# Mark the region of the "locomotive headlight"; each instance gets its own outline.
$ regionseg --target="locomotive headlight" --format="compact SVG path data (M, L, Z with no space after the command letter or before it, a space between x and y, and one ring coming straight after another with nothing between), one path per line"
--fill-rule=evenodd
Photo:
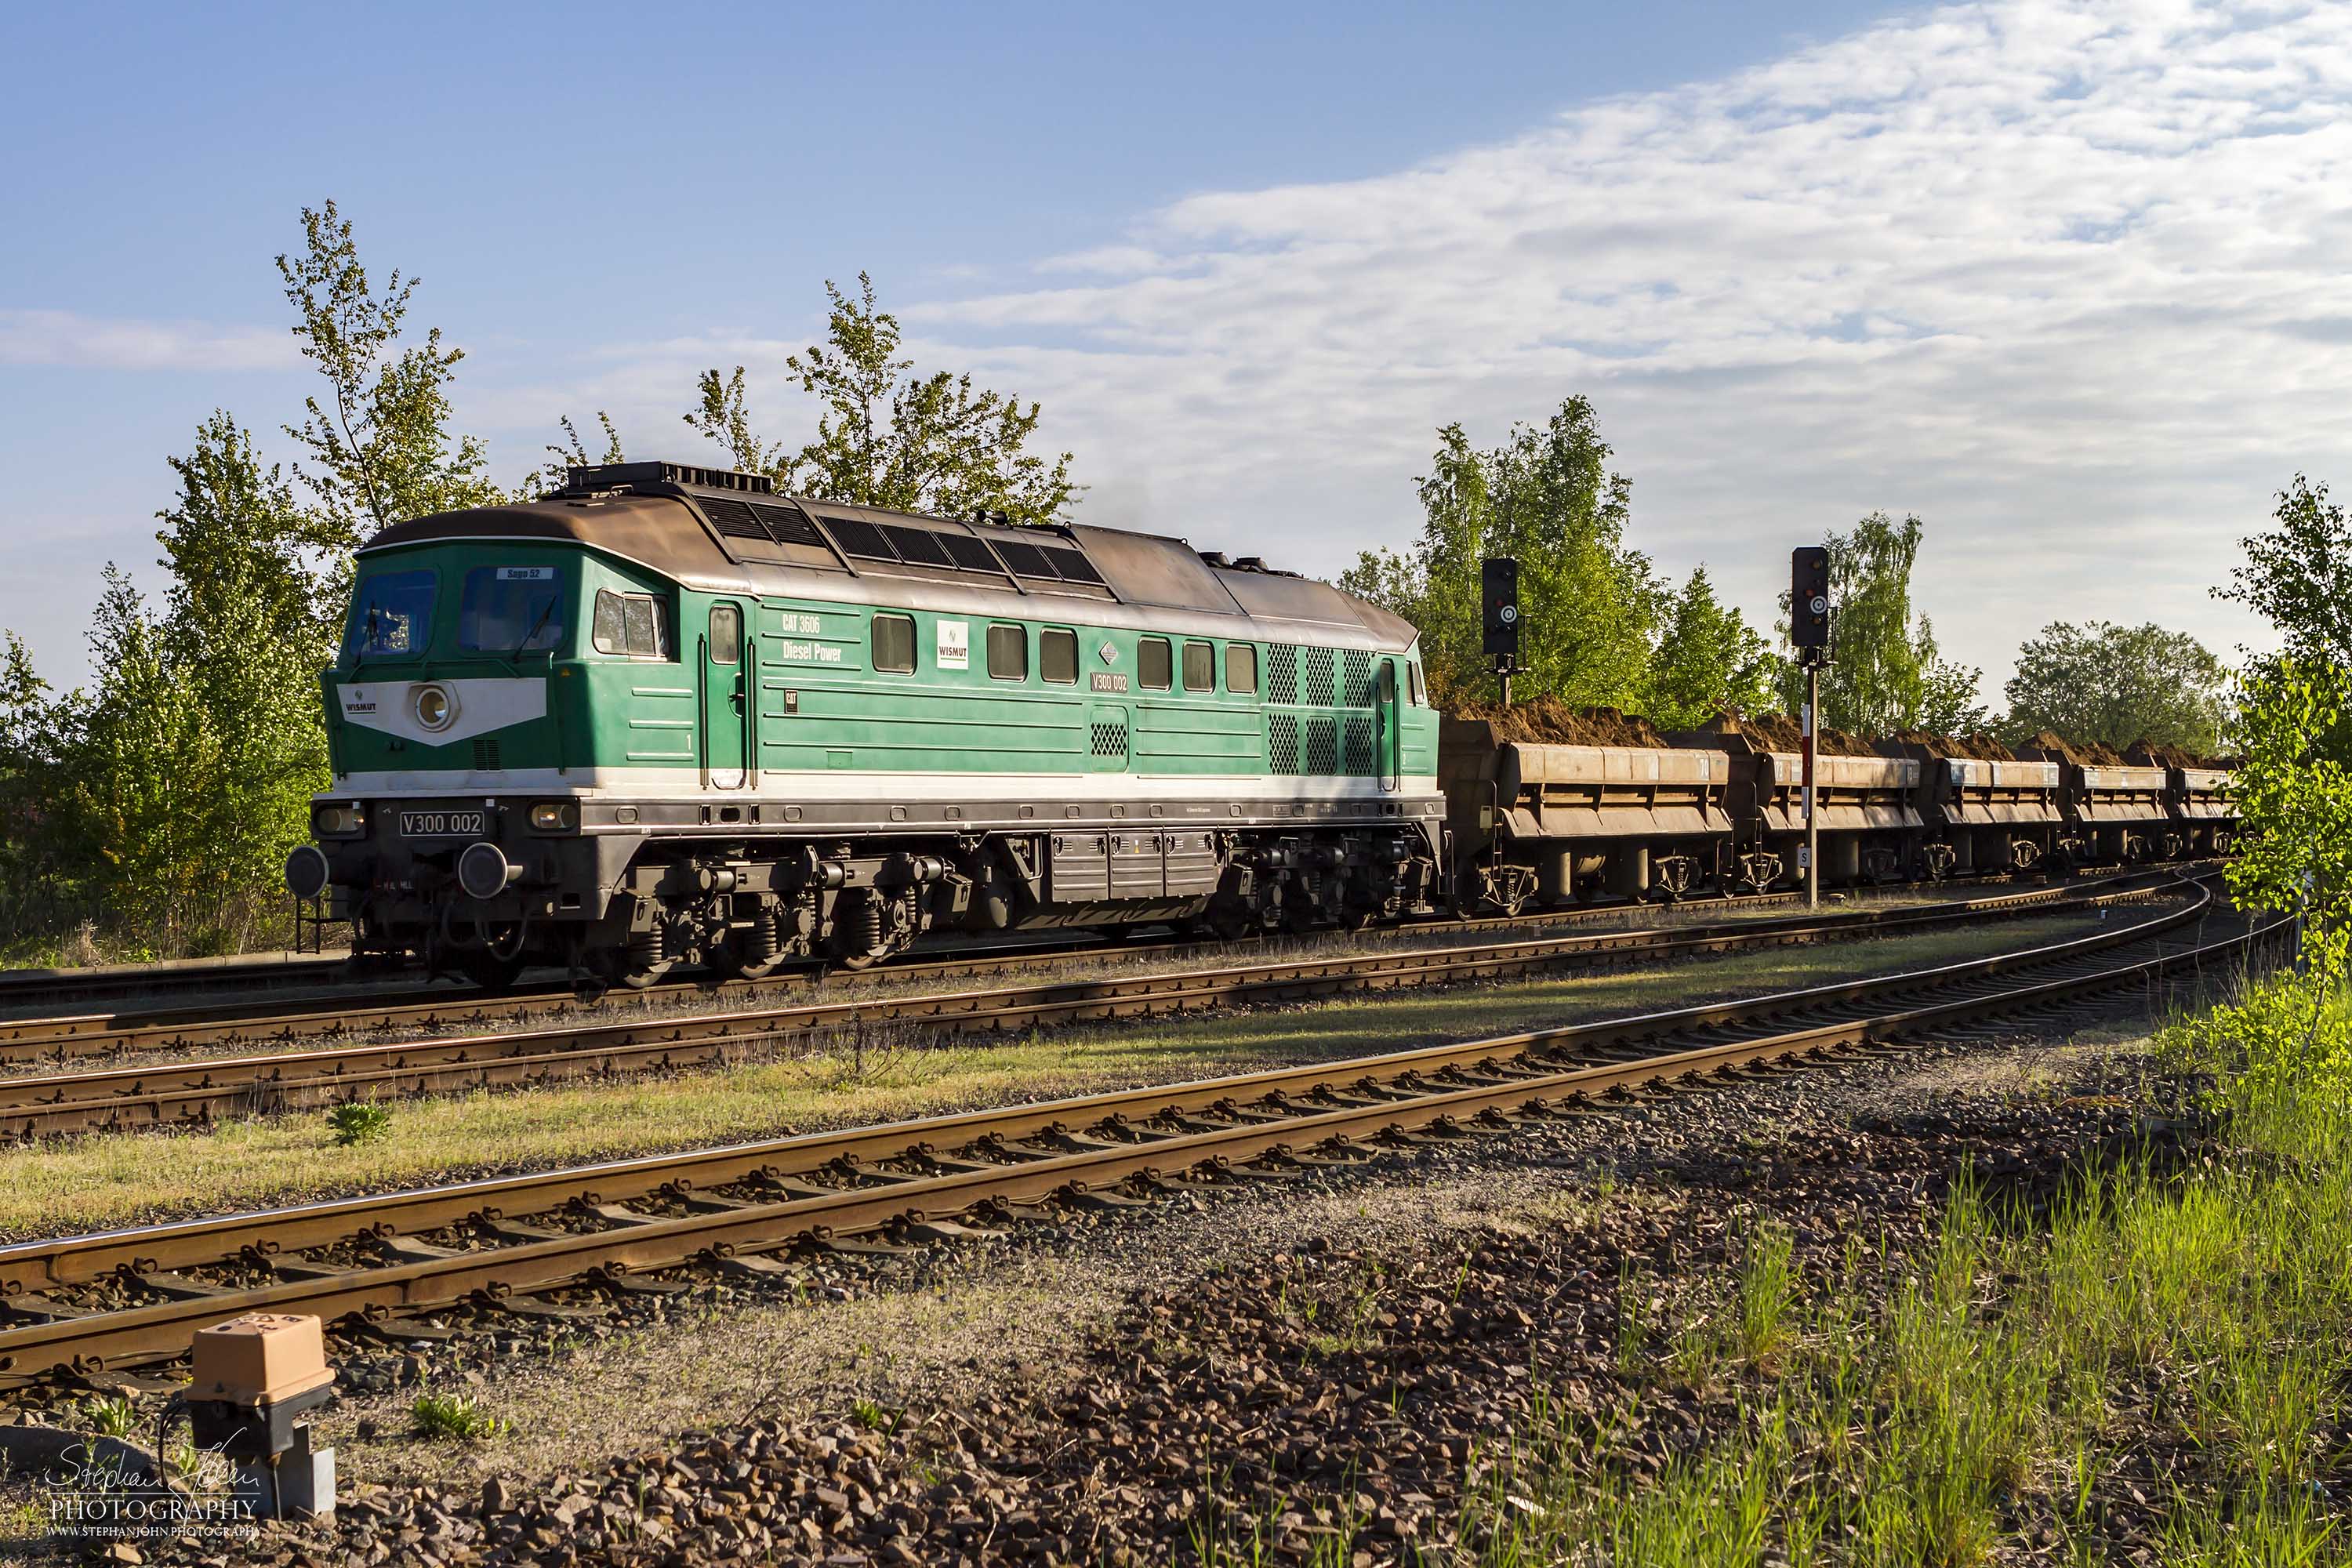
M575 806L571 802L543 802L530 807L530 821L533 830L544 832L568 831L575 827L578 820Z
M360 833L365 826L364 807L355 805L322 805L313 807L312 825L315 835L323 837L352 837Z
M457 705L456 695L440 684L425 684L415 689L410 700L412 713L420 726L430 732L446 729L457 716Z

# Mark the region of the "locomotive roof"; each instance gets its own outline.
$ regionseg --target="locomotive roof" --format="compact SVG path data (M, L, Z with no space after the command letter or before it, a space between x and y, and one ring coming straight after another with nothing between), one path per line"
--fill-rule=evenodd
M539 500L435 514L386 527L361 552L457 540L529 539L580 544L630 561L700 591L900 606L942 612L1082 620L1090 624L1244 636L1254 627L1269 640L1405 651L1417 636L1411 623L1318 580L1197 552L1180 539L1083 525L1018 526L907 513L776 493L765 476L660 462L572 469L566 488Z

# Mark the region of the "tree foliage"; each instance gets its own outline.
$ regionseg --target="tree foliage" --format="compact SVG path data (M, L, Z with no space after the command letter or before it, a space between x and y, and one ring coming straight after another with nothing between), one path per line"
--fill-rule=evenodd
M2340 981L2352 935L2352 672L2333 662L2305 662L2291 655L2258 665L2242 682L2232 737L2242 756L2231 786L2243 830L2227 874L2232 895L2245 907L2305 914L2307 950Z
M579 431L569 416L559 416L558 424L565 438L560 443L549 443L544 448L549 458L533 477L537 492L542 495L562 488L568 481L571 468L619 464L626 461L621 438L608 413L599 410L595 416L604 438L604 448L601 456L591 458Z
M299 342L327 384L287 430L306 459L292 477L262 458L249 432L225 411L203 422L186 456L167 458L177 491L157 535L169 586L152 606L113 565L88 635L92 684L60 694L38 676L28 649L12 633L0 666L0 811L7 818L0 864L0 915L20 939L89 921L143 952L221 951L281 934L289 906L279 880L286 852L307 836L309 796L330 782L318 675L331 659L353 546L389 521L500 499L484 477L481 444L450 433L449 387L461 355L432 330L418 342L403 337L416 280L394 273L381 292L372 288L349 225L331 202L302 212L303 253L278 258Z
M870 278L860 272L858 297L847 297L829 279L827 342L789 357L786 363L803 389L819 402L816 437L796 450L756 434L744 366L723 377L714 367L699 376L696 406L683 417L690 427L726 448L738 468L771 475L784 490L863 505L951 516L1000 515L1012 522L1049 522L1074 502L1078 490L1068 477L1073 455L1066 451L1050 462L1026 448L1042 418L1039 404L973 386L971 376L941 371L918 377L911 359L899 357L901 330L896 316L878 309Z
M2141 739L2209 754L2217 750L2229 710L2225 695L2229 673L2218 658L2193 637L2150 624L2129 627L2097 621L2076 625L2053 622L2020 647L2015 675L2004 686L2010 710L2001 730L2013 742L2048 729L2078 742L2102 742L2120 750Z
M2330 500L2327 487L2298 473L2277 497L2273 528L2242 541L2249 563L2233 570L2231 584L2212 590L2217 597L2244 604L2269 620L2282 637L2284 655L2309 666L2324 663L2352 669L2352 528L2342 507Z
M1832 662L1821 679L1822 718L1827 725L1866 736L1880 736L1912 728L1956 734L1981 729L1990 717L1976 697L1982 672L1941 658L1929 618L1914 611L1910 586L1924 537L1924 523L1914 514L1897 523L1884 510L1873 510L1846 533L1831 532L1825 539L1831 560ZM1803 671L1791 661L1783 661L1780 673L1781 700L1790 711L1799 711L1804 694ZM1780 599L1784 618L1790 605L1785 593Z
M318 671L331 658L343 558L320 542L332 522L299 502L280 468L263 467L248 434L224 412L201 426L189 456L169 459L181 487L157 536L172 584L159 615L113 565L89 634L94 685L55 697L13 637L0 697L14 850L25 858L7 881L18 909L52 923L62 918L98 921L158 951L207 951L245 945L283 911L275 884L288 849L307 834L309 795L328 784L326 745L319 710Z
M1771 707L1777 664L1763 637L1748 626L1740 611L1717 601L1704 565L1695 569L1668 608L1652 664L1643 711L1658 726L1670 730L1696 728L1726 706L1748 714Z
M381 292L372 289L349 223L330 199L320 209L300 209L306 246L299 257L276 258L287 298L299 318L293 333L329 385L326 399L308 397L304 422L284 428L309 454L315 467L299 474L322 517L350 546L400 520L498 500L501 492L485 477L486 455L477 437L451 435L449 389L464 351L444 346L439 328L428 329L422 342L403 342L404 325L418 279L393 272Z
M1486 555L1513 555L1519 563L1522 670L1515 689L1529 697L1549 693L1573 704L1638 708L1648 691L1652 649L1666 605L1647 557L1626 543L1631 483L1607 468L1611 448L1599 438L1591 402L1573 395L1541 427L1520 425L1495 449L1477 451L1458 424L1441 429L1431 473L1418 480L1424 518L1421 537L1408 552L1364 552L1339 584L1411 620L1419 627L1425 669L1437 701L1449 706L1481 696L1490 678L1481 648L1480 562Z

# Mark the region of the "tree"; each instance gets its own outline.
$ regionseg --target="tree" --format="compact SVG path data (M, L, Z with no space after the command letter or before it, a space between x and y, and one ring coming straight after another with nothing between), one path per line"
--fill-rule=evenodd
M1670 730L1695 728L1726 707L1748 714L1761 711L1772 705L1775 662L1764 638L1746 623L1740 610L1719 604L1704 566L1696 567L1672 604L1653 660L1643 712L1660 727Z
M2352 936L2352 766L2345 759L2352 754L2352 671L2334 662L2306 663L2290 654L2257 666L2242 681L2232 736L2243 754L2231 780L2231 794L2245 829L2227 874L2232 896L2245 908L2305 913L2307 947L2340 982Z
M307 247L299 258L276 258L287 297L300 319L293 332L330 384L326 405L316 395L306 400L307 419L284 429L307 450L317 468L299 476L345 546L354 545L387 525L404 519L497 501L501 492L485 478L486 454L477 437L450 436L449 387L464 351L444 347L439 328L429 329L423 342L402 346L403 327L418 279L394 271L381 294L372 290L348 222L330 199L320 210L300 209Z
M1638 708L1647 690L1651 649L1665 600L1645 555L1625 545L1631 482L1607 469L1611 448L1599 438L1590 400L1571 395L1542 427L1517 425L1496 449L1475 451L1459 424L1443 427L1430 474L1418 480L1424 518L1421 537L1407 554L1383 550L1365 552L1339 580L1340 587L1390 609L1417 625L1433 693L1443 707L1481 697L1490 679L1481 648L1480 562L1486 555L1512 555L1519 561L1522 671L1516 689L1528 696L1550 694L1574 704Z
M2314 485L2299 472L2277 499L2273 529L2242 541L2249 563L2232 570L2232 585L2212 589L2216 597L2245 604L2270 621L2284 639L2285 656L2307 664L2327 663L2352 669L2352 529L2341 506L2330 500L2326 484Z
M1982 672L1940 658L1929 618L1913 614L1910 585L1925 529L1916 515L1897 523L1882 510L1863 518L1850 533L1826 535L1831 562L1833 663L1821 679L1822 719L1829 726L1873 737L1916 728L1949 734L1982 730L1990 717L1976 697ZM1782 701L1790 712L1799 711L1803 699L1804 673L1791 661L1783 659L1779 676ZM1789 606L1785 593L1780 600L1784 617Z
M2098 742L2121 750L2142 739L2208 755L2218 749L2228 710L2224 691L2229 674L2219 659L2194 638L2149 623L2134 628L2091 621L2079 626L2053 622L2020 648L2016 673L2004 689L2011 709L2002 731L2015 741L2048 729L2076 742Z
M550 458L532 477L541 496L567 485L571 468L625 463L621 437L608 414L600 409L595 415L605 439L605 448L601 458L590 458L576 426L568 416L559 416L558 424L565 437L562 443L550 443L544 447Z
M724 379L715 367L699 376L697 405L683 417L689 426L726 448L739 468L769 474L787 491L857 504L953 516L990 513L1021 524L1048 523L1076 500L1078 489L1067 476L1073 455L1066 451L1051 463L1025 448L1041 420L1040 405L987 390L975 391L970 374L913 375L911 360L898 357L902 334L896 316L877 310L872 280L861 271L859 298L851 300L828 280L828 340L786 360L803 389L820 401L816 437L796 451L756 436L742 365Z

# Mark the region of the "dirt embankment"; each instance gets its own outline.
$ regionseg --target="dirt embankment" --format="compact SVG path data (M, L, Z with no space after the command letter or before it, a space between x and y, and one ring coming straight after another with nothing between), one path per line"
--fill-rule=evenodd
M2111 747L2096 742L2076 745L2045 729L2035 734L2020 751L2021 754L2038 756L2045 760L2062 761L2080 766L2113 766L2124 764L2124 758Z
M1998 762L2015 761L2017 756L2009 747L1989 734L1941 735L1921 730L1897 731L1890 740L1923 748L1931 758L1956 758Z
M1579 708L1549 695L1507 707L1478 703L1461 705L1451 717L1491 723L1496 742L1664 749L1670 743L1648 720L1608 707Z
M1776 712L1744 718L1727 710L1704 728L1706 732L1727 735L1745 735L1755 746L1780 752L1802 752L1805 742L1801 722L1790 715ZM1879 754L1874 745L1862 737L1823 724L1819 732L1820 751L1828 755L1871 756Z

